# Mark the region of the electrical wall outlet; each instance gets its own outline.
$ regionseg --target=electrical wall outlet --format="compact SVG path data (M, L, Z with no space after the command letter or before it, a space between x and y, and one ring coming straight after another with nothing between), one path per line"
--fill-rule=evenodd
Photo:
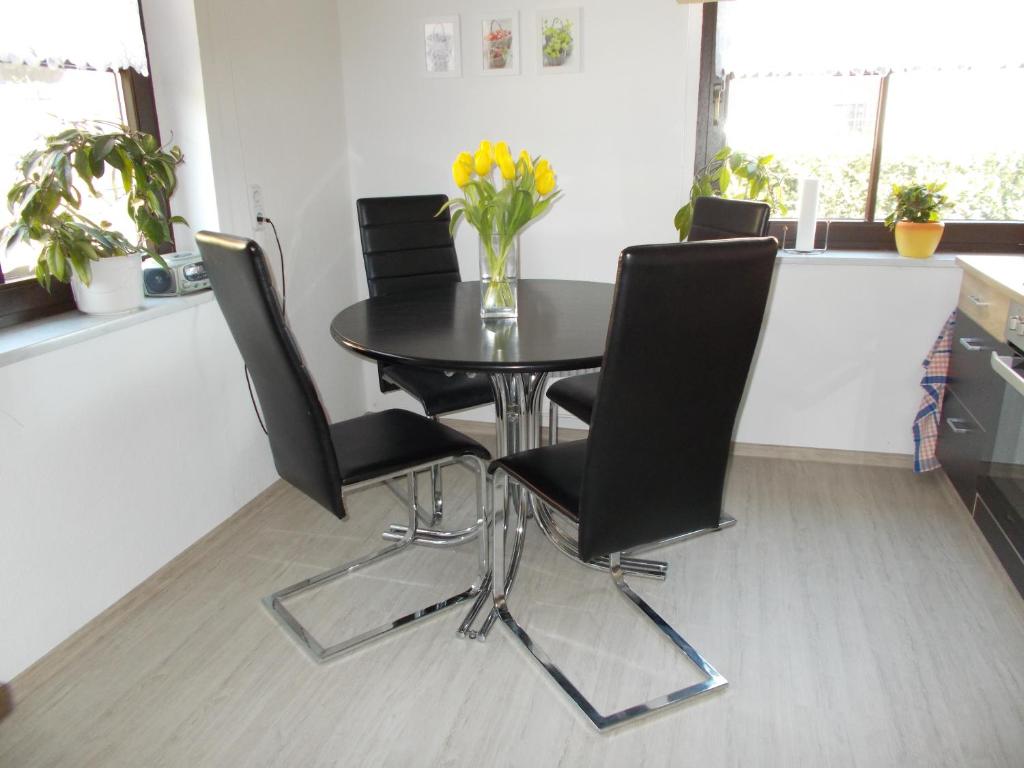
M266 215L262 190L260 186L253 183L250 187L250 201L253 225L256 230L261 230L265 226L262 220Z

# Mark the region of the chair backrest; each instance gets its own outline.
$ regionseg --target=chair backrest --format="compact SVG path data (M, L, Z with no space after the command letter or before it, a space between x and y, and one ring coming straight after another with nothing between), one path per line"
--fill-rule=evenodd
M718 197L700 197L695 201L691 228L687 239L691 242L742 237L761 237L767 235L770 215L770 206L762 202L729 199Z
M341 489L342 482L326 416L304 362L284 320L262 251L255 241L203 230L196 237L205 268L220 307L252 378L260 403L276 468L280 476L339 517L345 517Z
M367 283L371 297L412 289L418 289L461 281L454 242L448 230L450 218L447 208L439 217L436 212L449 200L445 195L362 198L356 202Z
M773 275L777 244L773 237L631 247L621 254L603 365L591 422L580 502L579 543L583 560L718 524L727 464L735 421L759 337Z

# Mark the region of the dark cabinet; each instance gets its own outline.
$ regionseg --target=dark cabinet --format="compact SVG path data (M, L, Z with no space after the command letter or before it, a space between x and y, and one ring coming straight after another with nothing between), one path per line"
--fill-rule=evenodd
M1024 424L1024 401L992 368L992 353L1009 357L1011 348L992 337L962 310L958 316L940 428L937 455L948 477L1018 590L1024 595L1024 440L1020 437Z
M962 310L958 316L949 369L949 378L943 407L937 455L946 472L968 509L973 509L979 476L992 457L1005 384L992 370L990 361L993 350L1002 355L1009 355L1009 347L991 336Z

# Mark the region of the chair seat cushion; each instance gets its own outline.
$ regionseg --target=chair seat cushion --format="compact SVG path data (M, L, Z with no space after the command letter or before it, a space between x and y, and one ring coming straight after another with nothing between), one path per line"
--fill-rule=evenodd
M488 404L493 402L493 392L489 378L481 373L471 378L466 373L456 372L449 376L442 371L397 364L383 367L382 377L409 393L420 402L426 414L431 416Z
M587 424L590 424L592 412L596 396L599 377L599 373L588 373L564 378L551 385L547 391L547 396L550 400Z
M486 448L474 440L451 428L406 410L392 409L387 411L370 413L331 425L330 431L341 475L346 485L402 471L406 469L456 455L474 455L486 461L491 457Z
M587 440L578 440L530 450L499 459L492 463L492 467L499 466L549 504L557 508L573 519L578 520L584 465L586 457Z

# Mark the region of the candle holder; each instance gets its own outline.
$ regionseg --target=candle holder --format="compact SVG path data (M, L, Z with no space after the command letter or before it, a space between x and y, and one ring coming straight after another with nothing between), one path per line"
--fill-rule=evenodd
M780 246L780 252L789 254L812 255L823 254L827 252L828 247L831 219L826 219L826 227L823 247L819 249L815 248L808 250L802 250L795 248L787 248L786 244L789 226L785 225L783 228L782 242Z

